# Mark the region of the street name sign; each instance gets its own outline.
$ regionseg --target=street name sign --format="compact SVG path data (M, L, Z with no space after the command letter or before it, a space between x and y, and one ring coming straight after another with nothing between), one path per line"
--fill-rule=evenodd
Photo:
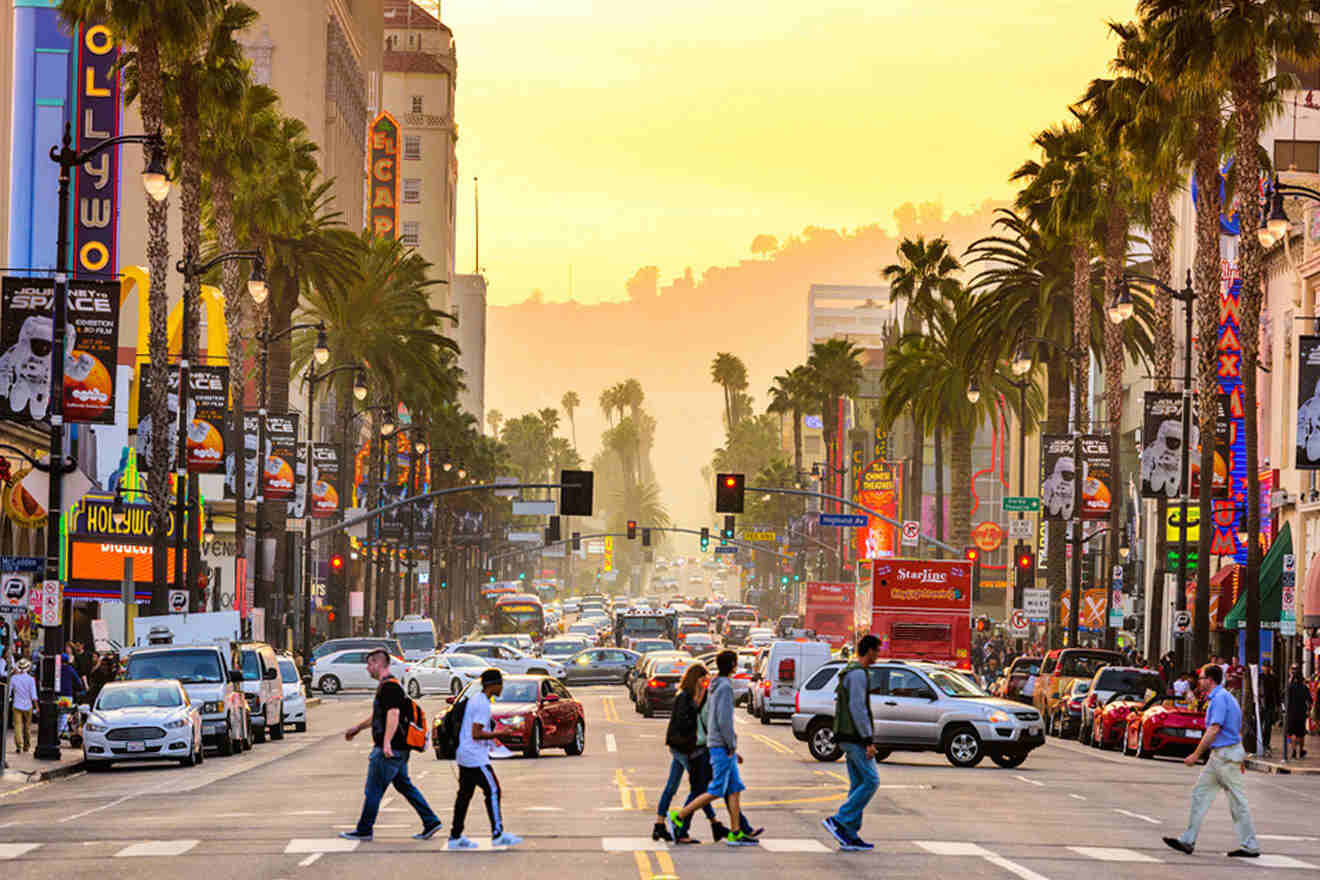
M1023 609L1030 621L1035 622L1043 622L1048 620L1049 612L1050 597L1048 589L1029 588L1023 590Z
M1040 509L1040 500L1038 497L1018 496L1007 496L1003 498L1002 506L1004 511L1009 512L1038 512Z
M858 528L867 527L868 517L863 514L849 514L819 513L819 525L823 527L851 527Z
M738 549L736 546L728 545L722 545L714 547L714 552L717 554L736 554Z

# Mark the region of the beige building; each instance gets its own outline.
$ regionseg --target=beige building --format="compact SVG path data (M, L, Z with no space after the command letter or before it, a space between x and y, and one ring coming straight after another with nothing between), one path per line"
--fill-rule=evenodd
M485 367L487 324L487 283L483 275L458 274L453 276L450 311L457 318L457 325L451 333L460 347L459 364L464 373L465 390L459 395L459 402L465 411L475 416L479 423L485 418Z

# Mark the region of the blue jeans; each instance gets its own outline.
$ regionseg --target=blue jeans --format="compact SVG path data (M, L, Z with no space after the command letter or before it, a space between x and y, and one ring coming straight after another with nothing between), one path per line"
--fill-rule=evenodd
M371 833L378 814L381 799L391 784L402 795L418 814L425 829L441 823L409 776L407 767L408 751L397 752L393 758L387 758L381 748L373 748L369 758L368 771L365 784L365 798L361 814L356 827L357 832L363 834Z
M879 776L873 760L867 757L865 744L846 742L839 744L845 755L850 784L849 794L834 816L836 822L855 836L860 833L863 811L874 795L879 785Z
M690 785L689 794L684 804L689 803L705 790L705 785L698 785L698 777L693 774L693 768L687 756L675 750L671 746L670 750L672 758L668 778L657 805L657 814L662 820L666 816L683 777L684 772L688 773ZM708 803L703 809L708 819L714 820L715 812Z

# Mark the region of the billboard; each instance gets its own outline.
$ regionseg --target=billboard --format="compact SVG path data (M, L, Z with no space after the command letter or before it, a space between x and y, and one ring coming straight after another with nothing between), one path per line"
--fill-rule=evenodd
M1305 335L1298 339L1298 370L1297 435L1295 459L1295 468L1309 470L1320 469L1320 335Z
M897 520L900 515L902 500L902 463L876 460L866 469L859 480L857 502L863 506ZM898 528L892 524L876 517L868 516L868 524L856 531L856 551L858 559L875 559L895 556L898 545Z
M297 460L299 415L295 413L267 413L265 430L267 443L263 476L263 494L267 501L287 501L293 498L295 483L295 468Z
M1042 435L1042 466L1043 474L1041 490L1042 519L1047 520L1071 520L1076 497L1075 492L1076 465L1074 459L1074 441L1070 435Z
M113 499L108 497L84 497L71 511L68 547L68 579L64 594L69 598L120 599L125 559L131 559L136 601L145 602L150 600L152 580L152 534L155 522L154 512L148 505L126 503L124 523L116 524L112 515ZM173 578L174 560L175 521L172 512L168 515L167 532L170 543L167 559L168 576Z
M1082 504L1081 519L1107 521L1112 509L1114 490L1110 456L1110 438L1106 435L1083 435L1081 439L1082 467Z
M224 463L226 454L225 427L228 420L228 394L229 368L225 366L198 365L190 367L188 409L191 420L187 435L188 470L197 473L217 473ZM167 370L167 404L170 417L168 429L171 437L168 469L174 469L177 452L176 436L179 406L178 394L179 370ZM136 442L139 470L149 472L153 466L150 457L154 421L149 411L144 406L137 430ZM139 370L138 401L147 402L151 371L145 363Z
M235 493L236 457L240 450L244 458L244 484L243 499L251 499L257 497L257 481L259 471L257 449L259 438L259 414L254 412L243 413L243 427L241 433L237 431L232 414L228 421L224 494L225 499L233 499L237 497Z
M372 232L376 237L398 237L399 129L397 123L389 113L382 111L373 121L369 130L370 154L370 171L368 179L369 215Z
M971 564L961 560L925 560L892 559L874 562L873 611L958 611L970 614L972 605L971 576Z
M118 282L69 280L66 290L67 313L64 367L63 411L65 422L113 424L115 413L114 399L119 327L119 286ZM50 407L54 280L6 276L0 284L0 387L0 419L20 421L41 421L47 417Z
M74 272L113 275L117 270L117 240L120 148L114 147L102 151L88 161L78 166L73 181L74 218L72 236ZM75 150L84 150L105 139L120 135L121 85L116 67L120 52L108 27L97 24L83 29L75 41L77 105Z
M1174 392L1146 392L1144 402L1142 435L1146 443L1141 453L1141 496L1148 498L1176 498L1181 491L1182 426L1181 422L1182 394ZM1228 395L1217 395L1216 443L1212 489L1213 497L1222 498L1228 495L1228 476L1233 467L1232 424L1230 414L1230 401ZM1190 495L1198 495L1200 479L1200 434L1196 402L1193 398L1189 435L1188 463L1192 476Z
M310 514L316 518L326 518L340 512L339 489L341 477L341 467L338 445L330 443L317 443L312 446L313 460L308 484L311 488L311 499Z

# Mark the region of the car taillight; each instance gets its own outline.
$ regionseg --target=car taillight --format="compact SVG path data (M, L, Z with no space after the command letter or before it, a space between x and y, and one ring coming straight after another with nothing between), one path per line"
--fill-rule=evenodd
M795 693L795 703L794 707L795 713L800 713L800 691Z
M663 688L666 683L658 678L653 678L648 681L647 686L649 688Z
M751 673L741 672L734 675L733 678L743 680L751 680Z

